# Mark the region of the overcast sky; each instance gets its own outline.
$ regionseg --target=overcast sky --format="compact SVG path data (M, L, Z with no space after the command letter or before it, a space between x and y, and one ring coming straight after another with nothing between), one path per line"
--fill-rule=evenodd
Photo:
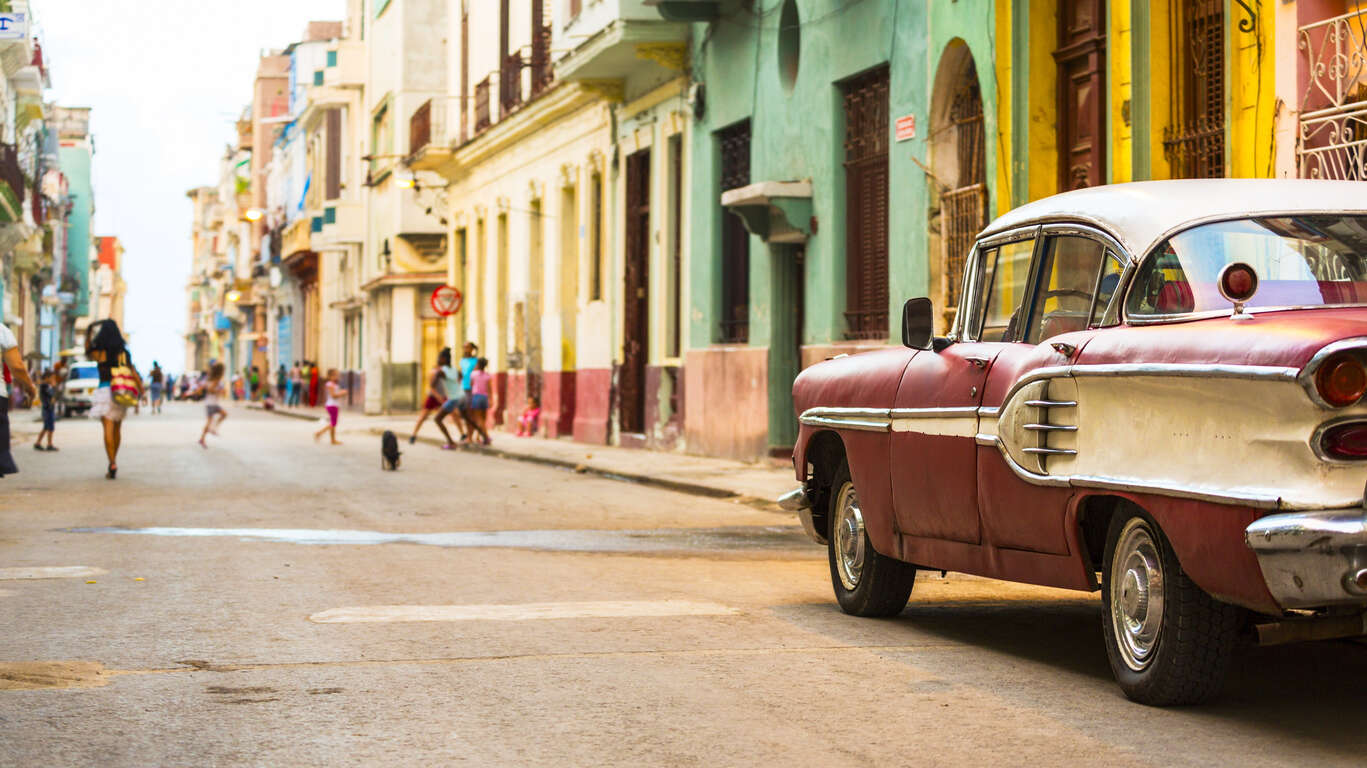
M154 358L170 371L179 373L184 365L185 286L190 260L191 207L185 191L197 186L216 183L217 163L226 143L233 138L233 122L249 99L258 55L262 49L281 48L301 37L309 20L343 20L346 0L235 0L229 3L194 0L140 0L136 3L97 2L93 0L32 0L31 5L53 84L47 99L66 106L92 106L92 130L95 136L95 235L118 235L126 249L123 275L128 287L125 322L136 364L145 371Z

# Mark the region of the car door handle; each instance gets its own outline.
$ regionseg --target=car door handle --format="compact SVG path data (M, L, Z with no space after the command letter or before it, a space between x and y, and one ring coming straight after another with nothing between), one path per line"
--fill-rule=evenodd
M990 359L985 357L971 356L967 356L963 359L979 369L985 369L990 361Z

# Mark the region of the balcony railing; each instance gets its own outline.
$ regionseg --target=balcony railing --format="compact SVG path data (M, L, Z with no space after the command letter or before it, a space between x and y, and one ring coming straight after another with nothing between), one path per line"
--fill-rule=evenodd
M432 101L429 99L420 106L412 115L410 119L409 135L410 141L410 154L415 154L431 142L432 135L431 131L432 125Z
M490 106L490 94L493 76L491 74L474 86L474 132L477 134L487 129L492 124Z
M553 73L550 54L552 30L551 25L546 24L536 30L537 37L533 42L531 54L531 94L534 98L546 90L553 81Z
M19 154L16 146L12 144L0 144L0 179L9 189L10 194L6 194L5 211L3 219L7 221L18 221L22 211L22 203L25 193L24 176L19 161Z
M1367 180L1367 83L1367 26L1367 9L1355 11L1300 27L1297 46L1301 53L1300 64L1308 82L1301 96L1297 153L1298 175L1304 178Z

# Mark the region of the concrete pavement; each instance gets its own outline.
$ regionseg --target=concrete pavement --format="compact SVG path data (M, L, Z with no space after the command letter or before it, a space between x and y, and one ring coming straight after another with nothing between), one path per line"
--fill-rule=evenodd
M128 422L118 481L105 481L96 423L59 422L57 455L17 447L22 473L0 481L0 766L287 765L985 765L1361 765L1367 742L1358 717L1367 648L1339 642L1254 650L1239 657L1223 699L1204 708L1155 710L1126 702L1111 682L1101 643L1098 601L1091 595L922 572L908 610L892 621L846 617L834 605L823 551L804 540L791 518L751 506L470 453L410 450L396 474L379 470L378 441L358 422L338 447L313 444L310 424L235 408L208 451L196 446L201 408L179 405Z

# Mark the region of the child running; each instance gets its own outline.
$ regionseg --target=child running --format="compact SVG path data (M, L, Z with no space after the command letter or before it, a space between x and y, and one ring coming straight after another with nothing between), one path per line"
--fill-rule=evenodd
M337 445L342 444L336 438L336 428L338 421L340 405L336 397L347 394L347 390L342 388L338 385L338 370L333 368L328 370L324 384L326 395L325 408L327 412L328 424L317 431L314 435L315 442L319 440L324 432L329 433L331 445Z
M57 388L57 378L55 372L51 370L46 370L40 379L39 398L41 406L42 428L34 444L34 449L41 451L59 451L52 443L55 427L55 399ZM45 436L47 441L46 448L42 444Z
M204 394L204 399L206 414L206 422L198 442L202 447L207 449L206 437L210 434L218 435L217 427L226 419L226 411L221 407L219 399L224 392L223 378L225 371L225 365L220 362L214 362L211 366L207 377L196 387L196 392Z
M474 370L470 375L471 393L467 408L463 414L473 433L478 432L480 442L485 445L489 445L491 441L486 429L487 412L490 406L490 375L487 371L488 362L487 358L480 357L477 362Z

